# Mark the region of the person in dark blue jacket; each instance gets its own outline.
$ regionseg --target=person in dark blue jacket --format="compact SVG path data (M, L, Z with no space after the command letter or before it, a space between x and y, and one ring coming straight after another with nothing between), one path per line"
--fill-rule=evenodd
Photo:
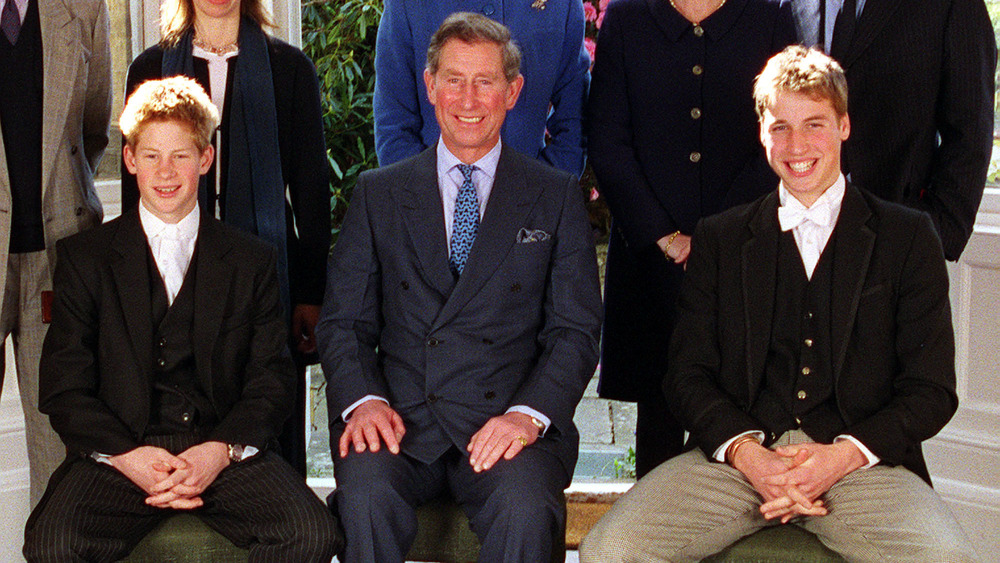
M613 217L605 286L606 317L603 336L600 390L601 397L638 402L636 450L638 477L681 451L683 432L667 408L660 385L667 370L666 347L674 326L676 301L695 223L701 218L754 199L775 187L776 181L757 139L758 130L752 95L753 79L772 54L797 41L789 5L769 0L615 0L609 5L599 35L587 114L590 160Z
M516 107L508 113L502 134L503 142L520 152L578 176L583 172L585 141L582 134L582 114L588 91L590 58L583 46L585 22L581 0L522 0L518 2L495 0L483 4L462 0L386 0L377 38L374 107L376 150L380 166L385 166L415 155L437 142L440 132L423 80L427 48L431 37L447 16L455 12L479 12L509 28L522 53L521 72L525 79L525 86ZM546 131L552 139L546 144Z

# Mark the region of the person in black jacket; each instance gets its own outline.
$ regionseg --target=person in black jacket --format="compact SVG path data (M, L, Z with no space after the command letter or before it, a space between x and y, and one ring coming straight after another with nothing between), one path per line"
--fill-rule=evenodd
M282 436L284 455L302 474L305 470L304 418L305 408L304 367L315 350L314 330L325 287L325 266L330 244L330 201L329 178L317 77L311 61L298 49L262 32L269 22L260 0L234 0L221 4L199 0L166 0L161 6L162 41L139 55L129 67L126 89L129 94L145 80L179 74L192 76L208 91L223 117L214 142L219 157L203 182L200 200L203 212L260 237L277 248L282 301L290 318L290 343L300 371L297 407ZM134 177L123 169L122 194L123 211L134 206L138 198Z

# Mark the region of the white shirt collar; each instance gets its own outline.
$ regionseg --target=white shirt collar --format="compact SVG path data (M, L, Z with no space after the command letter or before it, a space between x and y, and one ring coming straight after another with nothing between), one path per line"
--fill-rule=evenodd
M139 209L140 220L147 239L151 239L158 236L162 235L163 231L169 227L174 226L161 220L146 208L140 200ZM200 223L200 212L199 205L196 203L195 207L182 219L175 225L177 230L182 238L187 239L196 239Z
M838 211L846 191L846 181L844 175L840 174L833 184L816 200L810 208L818 206L826 205ZM791 208L806 209L808 208L788 192L782 181L779 185L779 202L781 206L787 206ZM834 223L836 220L837 214L835 212L832 216Z
M495 175L501 151L502 143L499 139L497 144L488 152L473 164L479 171L487 175L490 179L491 184ZM446 174L458 165L463 163L460 159L453 154L446 146L442 138L439 138L437 145L437 161L439 174L443 173Z

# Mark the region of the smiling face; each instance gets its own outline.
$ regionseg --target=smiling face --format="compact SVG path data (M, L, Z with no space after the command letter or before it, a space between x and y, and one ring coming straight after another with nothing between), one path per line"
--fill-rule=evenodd
M459 39L449 39L441 49L439 66L435 75L425 70L424 77L429 99L435 108L435 114L442 133L442 138L449 151L465 163L471 164L491 150L499 140L501 128L507 111L514 108L523 84L523 77L519 75L510 83L505 78L500 45L488 42L467 43Z
M167 223L178 223L196 206L200 176L208 171L214 155L213 147L209 144L203 152L197 148L193 130L189 125L178 121L153 121L144 125L139 133L134 147L126 145L123 150L125 164L129 171L136 176L142 204L159 219Z
M836 180L840 174L841 154L841 145L848 137L851 129L847 114L839 118L831 102L822 98L815 99L804 94L779 90L774 98L773 104L765 109L760 121L760 137L767 154L769 163L781 179L782 183L789 192L807 207L812 205Z

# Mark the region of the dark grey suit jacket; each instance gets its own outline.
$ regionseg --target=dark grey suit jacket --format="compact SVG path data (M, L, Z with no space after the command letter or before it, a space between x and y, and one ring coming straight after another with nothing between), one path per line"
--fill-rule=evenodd
M153 356L150 285L147 262L149 250L136 207L119 218L59 242L54 284L53 320L45 339L40 368L40 410L47 414L71 453L121 454L141 445L150 416ZM204 215L200 223L196 254L194 324L192 331L197 375L220 421L206 440L252 445L262 450L275 437L290 412L295 371L286 347L286 330L279 301L274 248Z
M935 435L956 411L954 343L948 292L948 277L939 240L927 215L881 200L848 185L833 239L834 257L831 302L831 348L835 401L848 433L862 442L886 464L902 465L929 481L919 443ZM777 191L754 202L702 221L696 229L680 302L678 329L672 339L670 369L663 385L669 404L691 434L691 439L710 456L723 442L744 431L764 429L749 413L762 385L772 326L783 321L773 317L777 269L777 255L781 233L777 219Z
M368 393L385 397L404 420L407 431L401 446L404 453L428 463L454 444L463 454L473 432L512 405L525 405L547 415L553 422L545 437L534 445L557 454L571 477L577 454L578 434L571 418L597 362L601 307L593 239L576 179L503 146L490 198L465 270L457 282L449 271L442 202L438 186L435 147L394 165L367 172L360 177L341 233L329 263L327 292L317 334L321 359L328 382L327 394L332 436L339 436L343 429L340 413ZM523 242L525 229L545 232L534 242Z
M957 260L971 235L985 182L992 149L994 105L994 76L997 60L997 50L992 27L983 0L868 0L845 53L838 57L848 77L851 135L843 147L843 168L854 183L882 198L927 211L933 219L948 259Z

